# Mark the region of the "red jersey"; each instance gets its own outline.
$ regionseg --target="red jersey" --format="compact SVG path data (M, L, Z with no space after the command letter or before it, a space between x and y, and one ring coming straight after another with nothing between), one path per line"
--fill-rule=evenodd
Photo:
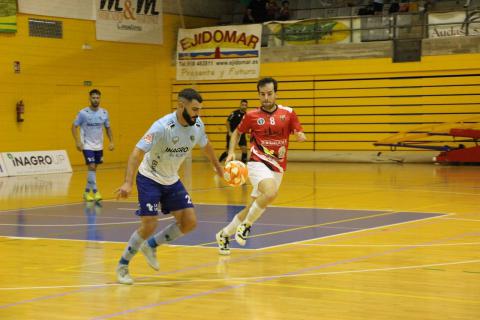
M251 135L251 153L250 160L264 163L267 167L276 172L282 172L286 170L289 135L295 132L303 132L302 127L295 113L292 108L278 105L276 109L270 113L260 108L247 112L237 129L239 133L247 133Z

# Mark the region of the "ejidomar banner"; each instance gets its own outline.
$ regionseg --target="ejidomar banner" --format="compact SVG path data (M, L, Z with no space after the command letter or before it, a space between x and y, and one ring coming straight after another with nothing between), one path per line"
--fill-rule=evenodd
M192 29L179 29L178 35L177 50L176 80L212 80L256 78L259 76L261 44L261 37L262 25L258 24L253 24L249 25L238 25L211 27Z
M322 20L315 19L309 20L285 21L274 21L266 23L269 32L268 47L316 44L345 43L360 42L360 32L350 30L360 28L360 19L354 18L352 19Z
M17 30L16 16L17 10L17 0L0 0L0 32L16 32Z
M163 38L162 0L96 0L96 36L98 40L153 44L163 44Z

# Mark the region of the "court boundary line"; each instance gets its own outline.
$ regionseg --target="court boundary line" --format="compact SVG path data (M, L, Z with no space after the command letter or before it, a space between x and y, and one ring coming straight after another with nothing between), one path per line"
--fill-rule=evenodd
M164 284L168 285L172 284L191 283L226 281L257 281L299 277L318 276L348 274L373 272L388 271L395 271L400 270L425 268L439 266L470 264L480 263L480 259L474 259L472 260L464 260L427 264L402 266L381 268L375 268L352 270L348 270L324 272L302 273L293 273L293 272L277 275L270 275L251 277L214 278L210 279L202 279L202 278L183 280L155 281L136 282L132 285L127 287L151 285L157 284L160 285ZM20 287L0 287L0 291L31 290L56 289L67 288L91 288L102 287L127 286L123 284L111 282L111 283L77 285L51 286L42 286ZM5 306L0 305L0 309ZM252 284L247 282L245 285Z

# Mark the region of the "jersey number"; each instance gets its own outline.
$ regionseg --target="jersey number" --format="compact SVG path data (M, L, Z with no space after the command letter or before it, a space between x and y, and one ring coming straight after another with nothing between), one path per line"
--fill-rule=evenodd
M274 117L270 117L270 123L271 125L275 125L275 118Z

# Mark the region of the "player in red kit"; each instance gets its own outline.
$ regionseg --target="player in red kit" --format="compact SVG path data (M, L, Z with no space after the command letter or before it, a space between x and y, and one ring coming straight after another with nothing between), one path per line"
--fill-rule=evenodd
M297 141L302 142L307 141L301 125L292 108L276 104L277 81L272 78L263 78L257 84L261 107L253 111L247 112L242 121L232 134L226 162L230 161L235 159L234 150L241 134L249 133L251 137L251 154L247 167L250 181L253 187L252 200L243 210L238 213L228 225L216 234L216 238L220 254L225 255L230 255L229 237L234 234L238 244L244 246L253 224L263 213L268 205L273 202L277 195L287 163L288 143L290 134L295 134Z

